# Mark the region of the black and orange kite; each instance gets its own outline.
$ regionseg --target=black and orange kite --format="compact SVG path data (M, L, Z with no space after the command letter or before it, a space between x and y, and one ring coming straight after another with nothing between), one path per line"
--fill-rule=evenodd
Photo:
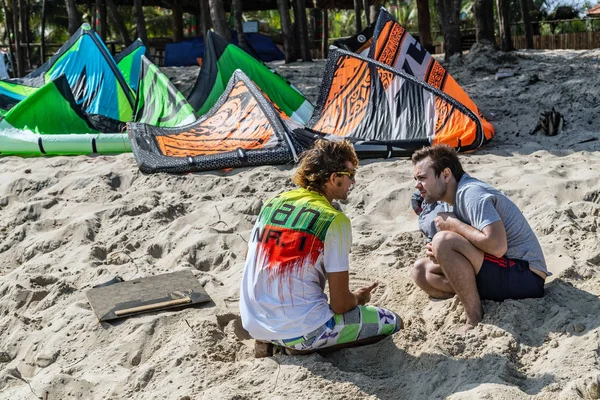
M243 72L245 63L236 61L237 52L227 59L241 70L236 71L214 105L193 124L176 128L163 128L142 124L128 124L134 154L142 172L193 172L235 167L290 163L298 160L298 156L318 138L333 140L347 139L353 143L360 158L383 158L406 156L426 145L444 143L463 151L474 150L488 142L494 135L494 127L485 120L472 100L440 64L383 9L376 24L342 45L356 52L331 47L317 104L306 126L289 117L291 113L281 108ZM269 69L262 65L252 65L252 75L267 79ZM203 62L217 65L209 69L217 75L225 59L219 59L219 63L207 57ZM273 74L273 79L282 79Z

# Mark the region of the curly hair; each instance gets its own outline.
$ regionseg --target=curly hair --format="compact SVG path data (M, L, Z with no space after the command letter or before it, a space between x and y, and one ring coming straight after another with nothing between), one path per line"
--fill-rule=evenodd
M449 168L457 182L461 179L465 172L464 171L455 149L447 145L440 144L429 147L425 147L415 152L412 156L412 163L415 165L424 159L429 158L432 162L432 167L436 177L439 177L441 173L445 168Z
M316 141L314 147L306 151L301 155L300 164L292 179L294 183L303 188L323 193L326 183L333 172L347 171L346 161L350 161L355 167L359 164L354 148L351 143L345 140L337 141L321 140Z

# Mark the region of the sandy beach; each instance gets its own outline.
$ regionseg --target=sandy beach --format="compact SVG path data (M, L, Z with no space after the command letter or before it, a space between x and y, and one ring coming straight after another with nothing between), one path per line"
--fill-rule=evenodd
M263 201L294 186L289 179L294 166L268 166L176 176L164 174L144 175L138 169L133 155L28 158L0 157L0 399L9 399L407 399L600 399L600 127L600 51L523 51L504 53L477 46L469 53L443 63L496 128L496 136L485 148L460 157L467 172L499 188L519 206L540 239L552 277L547 280L545 298L501 302L484 301L484 321L464 337L453 334L466 317L458 300L431 301L411 280L410 269L416 258L424 255L424 241L409 203L414 187L411 162L407 159L363 160L355 187L342 208L352 221L353 235L350 272L352 289L376 279L380 283L370 303L396 311L403 318L406 329L378 344L321 355L253 358L253 342L241 328L238 305L240 282L249 234ZM99 323L84 293L93 286L119 276L127 280L190 268L213 301L200 307L144 314L111 323ZM270 64L316 104L324 60L312 63ZM541 113L554 109L565 116L565 127L558 136L530 135ZM164 69L184 94L192 88L198 68ZM509 68L515 76L496 80L495 74L501 68Z

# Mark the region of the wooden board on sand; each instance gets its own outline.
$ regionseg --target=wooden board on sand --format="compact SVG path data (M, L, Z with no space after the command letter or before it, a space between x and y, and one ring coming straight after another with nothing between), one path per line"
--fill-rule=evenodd
M189 269L171 273L135 279L134 280L117 283L107 286L90 289L86 294L93 310L100 321L107 321L131 316L136 314L161 310L177 307L189 306L210 301L210 297Z

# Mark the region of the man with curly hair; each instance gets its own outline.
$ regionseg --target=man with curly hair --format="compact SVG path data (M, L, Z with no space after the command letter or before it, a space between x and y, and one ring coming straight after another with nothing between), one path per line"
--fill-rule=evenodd
M378 283L373 283L352 292L349 287L349 254L352 241L351 225L349 218L332 205L333 199L345 200L354 182L358 161L352 145L346 141L332 141L318 140L313 148L304 153L293 180L300 188L280 194L267 201L262 208L251 234L241 287L240 307L243 326L256 341L255 353L257 357L271 355L274 344L290 353L307 352L373 343L402 329L402 321L395 313L379 307L365 306ZM329 282L329 301L324 291L326 282Z

